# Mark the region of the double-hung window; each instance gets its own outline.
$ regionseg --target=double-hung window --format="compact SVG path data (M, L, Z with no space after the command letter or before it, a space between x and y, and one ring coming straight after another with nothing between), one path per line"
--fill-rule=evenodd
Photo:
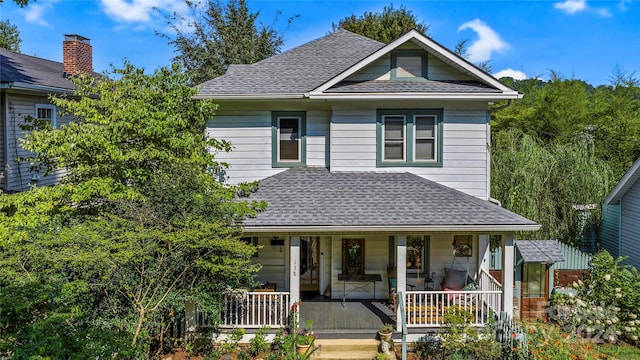
M272 167L286 167L305 166L306 162L306 112L281 111L272 113Z
M437 167L442 166L442 123L443 111L439 109L380 109L377 114L377 166L381 167L388 166L433 166Z
M54 129L56 126L56 106L49 104L35 104L35 116L38 120L42 120L49 121Z

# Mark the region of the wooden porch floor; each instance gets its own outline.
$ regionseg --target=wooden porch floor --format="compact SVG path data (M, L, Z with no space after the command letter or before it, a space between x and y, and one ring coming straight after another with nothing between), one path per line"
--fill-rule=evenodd
M351 300L343 303L341 300L326 300L321 297L309 300L302 300L300 307L300 323L302 327L307 320L313 320L312 329L317 332L328 332L371 331L376 332L381 325L390 323L395 324L395 314L384 301L360 300Z

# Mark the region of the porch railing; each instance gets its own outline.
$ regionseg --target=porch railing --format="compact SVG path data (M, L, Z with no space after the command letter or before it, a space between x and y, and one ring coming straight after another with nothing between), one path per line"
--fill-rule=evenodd
M490 315L493 317L500 313L495 311L500 309L502 291L485 291L478 290L474 291L408 291L406 294L406 319L407 327L438 327L442 326L445 312L450 308L456 306L472 314L470 326L484 326Z
M224 294L223 308L221 312L221 322L220 327L225 328L233 328L237 327L248 328L259 328L265 326L275 328L285 326L287 322L290 307L289 304L290 296L289 292L260 292L232 291ZM207 326L207 324L201 324L201 326Z
M479 274L478 290L483 291L497 291L501 293L503 289L501 284L492 276L488 272L481 268ZM486 299L490 301L487 304L488 308L496 314L498 314L503 310L501 306L501 300L499 296L496 302L492 302L493 298Z

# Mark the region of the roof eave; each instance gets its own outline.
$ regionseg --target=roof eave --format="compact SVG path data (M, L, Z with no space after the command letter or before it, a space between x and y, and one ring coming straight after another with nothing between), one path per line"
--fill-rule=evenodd
M640 178L640 157L635 162L614 188L605 199L603 203L605 205L617 205L620 200L629 189L632 184Z
M309 99L328 100L364 100L369 99L373 100L388 99L427 99L450 100L481 100L485 101L502 100L521 99L523 95L517 92L501 93L417 93L405 92L383 93L334 93L312 92L309 95Z
M504 232L527 231L535 231L540 229L540 224L531 224L527 225L416 225L376 226L324 226L320 225L302 226L244 226L244 231L254 233L272 233L276 232L285 233L291 233L302 232L306 233L313 232L412 232L422 232L426 231L437 232L457 232L461 231L480 232Z
M54 87L48 86L38 85L20 82L5 82L0 84L0 89L6 90L25 91L35 91L49 93L74 93L74 89Z
M270 94L199 94L192 97L192 99L199 100L207 99L224 100L249 100L272 99L301 99L307 96L304 94L282 94L272 93Z

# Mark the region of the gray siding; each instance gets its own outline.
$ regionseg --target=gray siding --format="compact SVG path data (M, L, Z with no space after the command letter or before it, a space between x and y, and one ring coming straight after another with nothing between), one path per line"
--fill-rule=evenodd
M602 210L602 220L600 230L600 242L602 247L615 257L619 256L620 225L620 205L603 205Z
M620 256L630 256L623 263L632 265L640 270L640 185L637 181L624 196L621 201L621 228Z
M233 184L258 180L277 174L286 168L272 168L272 139L271 126L272 122L271 111L306 111L306 146L307 166L328 166L328 159L329 123L330 111L325 107L311 106L307 108L297 105L269 103L271 104L256 105L252 108L230 104L223 104L215 115L207 124L207 135L214 138L227 140L232 144L233 150L228 153L221 152L216 154L216 160L229 163L230 167L226 171L226 182Z
M30 166L27 162L17 163L17 158L26 157L33 154L22 148L19 139L24 138L25 132L18 126L24 123L24 119L28 116L35 116L35 108L36 104L50 104L46 96L26 96L7 94L6 98L7 106L6 137L7 141L6 148L6 154L7 164L5 165L6 173L7 190L23 191L29 189L32 177L34 173L30 172ZM40 186L52 185L59 181L64 174L64 171L58 169L55 173L45 177L41 177L37 184ZM72 117L63 117L57 116L56 121L58 127L71 121Z
M488 197L488 178L487 119L486 104L466 103L416 103L404 102L402 106L391 103L359 104L336 104L332 113L331 132L331 171L401 171L410 172L484 199ZM380 168L376 167L376 108L400 108L444 108L443 131L443 167L408 167Z
M307 112L307 166L329 166L332 171L349 171L410 172L483 199L488 198L488 131L486 103L466 102L420 102L404 101L400 104L392 102L339 102L331 104L309 104ZM229 163L231 167L226 171L227 181L232 184L263 179L281 172L285 168L273 168L271 157L271 111L305 110L300 104L296 107L271 103L267 105L256 105L254 109L235 108L231 105L222 105L216 116L208 122L207 136L230 141L234 149L229 153L217 153L217 160ZM381 108L404 108L444 108L443 139L443 167L376 167L376 109ZM332 106L331 109L318 106Z

